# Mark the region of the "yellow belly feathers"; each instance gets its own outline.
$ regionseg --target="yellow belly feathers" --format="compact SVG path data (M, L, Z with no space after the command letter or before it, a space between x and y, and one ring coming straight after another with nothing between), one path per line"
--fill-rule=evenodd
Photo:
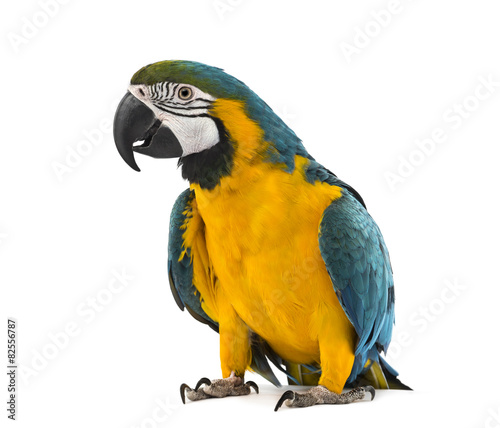
M318 230L322 214L331 201L341 196L340 189L326 184L308 184L304 178L304 167L308 160L297 155L295 171L291 174L278 169L269 168L260 178L260 183L253 183L239 191L220 189L214 193L201 189L197 184L190 187L195 191L197 210L205 225L205 242L209 258L218 281L212 294L224 295L247 326L266 340L281 357L294 362L319 362L319 348L318 335L321 330L321 323L332 322L337 324L339 334L352 327L338 301L319 250ZM217 308L209 307L212 299L204 299L203 306L207 313L218 319ZM203 299L205 293L199 289Z

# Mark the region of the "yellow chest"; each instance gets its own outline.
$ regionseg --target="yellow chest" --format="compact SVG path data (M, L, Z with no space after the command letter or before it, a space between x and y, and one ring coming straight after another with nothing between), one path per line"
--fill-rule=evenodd
M190 186L195 192L198 211L205 225L205 236L207 252L218 280L216 293L229 301L240 317L250 328L266 340L282 357L297 361L313 361L319 358L318 338L319 322L316 315L324 312L324 307L345 317L336 297L318 247L318 229L323 212L330 203L341 195L339 187L316 183L312 185L305 180L304 167L308 160L297 155L295 172L290 173L262 164L262 173L249 184L241 183L237 186L225 186L224 182L213 191L202 190L197 184Z

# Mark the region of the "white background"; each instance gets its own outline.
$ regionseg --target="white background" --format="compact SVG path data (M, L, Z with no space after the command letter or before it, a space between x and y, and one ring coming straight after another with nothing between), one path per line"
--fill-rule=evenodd
M190 426L197 421L207 426L252 426L267 423L298 427L305 424L411 426L500 427L500 398L498 383L499 224L498 187L500 88L500 6L496 0L461 1L401 0L396 13L379 13L393 4L387 1L152 1L66 1L48 15L37 0L4 3L0 19L2 36L1 99L2 137L0 163L0 256L2 355L6 355L6 318L17 318L20 363L17 427L142 427ZM177 308L169 290L166 265L169 215L176 196L186 187L174 160L158 160L137 156L142 173L133 172L118 156L109 127L117 101L124 94L131 75L143 65L163 59L191 59L218 66L247 83L295 130L313 156L360 192L382 230L391 254L396 284L396 326L389 361L399 370L401 379L416 392L381 391L372 403L272 411L281 392L256 375L248 375L262 386L261 394L181 405L178 389L183 381L193 386L200 377L219 378L218 336ZM429 138L435 128L441 128L447 139L423 155L414 140ZM391 188L386 173L397 174L403 161L418 163ZM466 110L460 123L452 111L465 103ZM481 79L494 82L479 89L480 101L475 94ZM131 278L110 284L116 272ZM6 402L7 376L0 383ZM357 51L343 54L348 43ZM94 310L87 299L97 298ZM2 427L8 418L2 410Z

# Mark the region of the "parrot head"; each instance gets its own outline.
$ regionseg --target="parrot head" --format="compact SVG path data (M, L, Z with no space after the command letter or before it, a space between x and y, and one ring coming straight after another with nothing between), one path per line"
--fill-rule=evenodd
M114 118L113 133L118 152L127 164L136 171L140 171L133 153L138 153L156 158L178 158L182 168L183 177L192 182L197 182L208 188L213 188L225 174L229 176L237 163L257 156L265 161L282 165L286 168L293 169L293 155L306 153L300 141L293 131L244 83L218 68L191 61L162 61L144 67L134 74L127 92L119 104Z

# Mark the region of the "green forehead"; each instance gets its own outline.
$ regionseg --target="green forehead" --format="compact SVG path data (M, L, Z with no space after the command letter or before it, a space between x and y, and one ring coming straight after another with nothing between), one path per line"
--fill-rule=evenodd
M131 80L131 84L140 84L151 85L162 82L186 83L197 87L204 92L208 93L218 98L227 98L240 99L245 98L248 94L248 88L243 83L226 73L221 69L196 62L188 61L162 61L144 67L135 73Z

